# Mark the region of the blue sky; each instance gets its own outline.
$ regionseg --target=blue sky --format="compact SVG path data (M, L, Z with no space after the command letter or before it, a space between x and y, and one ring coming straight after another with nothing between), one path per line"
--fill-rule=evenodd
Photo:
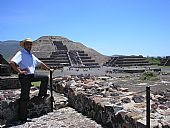
M112 55L116 54L129 55L158 56L163 56L170 55L170 0L0 0L0 41L11 40L21 40L27 37L29 37L35 40L42 36L48 35L51 36L62 36L67 38L73 41L82 43L88 47L92 48L105 55Z

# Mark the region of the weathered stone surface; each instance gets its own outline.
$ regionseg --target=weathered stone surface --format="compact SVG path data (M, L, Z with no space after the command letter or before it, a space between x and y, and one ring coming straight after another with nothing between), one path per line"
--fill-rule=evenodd
M99 67L99 63L101 65L106 62L109 58L109 57L103 55L92 49L90 49L86 47L80 43L74 42L67 39L63 37L59 36L44 36L42 37L41 37L35 41L34 40L35 44L32 49L33 53L44 62L48 65L50 66L61 67L66 66L83 67L81 66L90 67Z
M139 103L144 102L144 97L140 95L134 95L132 98L132 99L135 103Z
M1 76L0 79L0 90L13 89L20 88L20 83L17 75L14 75L10 76Z
M117 95L113 95L113 85L116 85L114 84L109 84L110 80L115 81L111 77L106 79L101 79L102 77L97 78L92 80L91 82L91 78L85 80L86 82L84 83L93 83L93 84L89 84L93 86L93 87L88 87L90 88L85 87L85 90L81 90L76 89L77 87L72 88L68 85L67 84L72 84L72 82L70 83L71 79L74 79L74 76L71 76L70 80L66 81L60 85L61 82L58 83L58 88L64 88L57 91L63 93L68 96L69 104L70 106L74 107L77 111L81 112L95 120L97 121L95 122L101 122L103 126L108 127L116 128L119 127L124 127L131 128L135 127L144 128L146 127L146 113L145 94L139 94L143 92L140 89L139 93L130 92L127 88L122 88L122 87L117 90L114 91ZM168 112L169 110L167 105L166 107L166 102L168 101L165 97L165 95L166 97L168 92L164 92L160 96L156 98L151 94L154 100L151 99L151 103L154 103L156 100L159 104L158 107L154 109L156 110L151 116L152 118L151 123L155 122L154 123L154 126L152 124L152 127L157 127L158 126L164 127L168 127L168 121L170 117L169 115L168 117ZM79 81L79 88L84 88L84 86L78 79L74 81L74 85L76 85L75 81L76 82ZM162 119L164 123L160 123L158 120L156 124L157 119ZM85 79L81 78L83 84ZM162 112L166 110L167 115ZM68 88L67 88L62 84L66 84ZM94 88L94 84L95 83L96 84ZM65 90L64 92L60 91Z
M0 53L0 76L10 76L11 74L10 66L9 66L8 62L4 59L2 55Z
M168 127L170 118L169 113L168 100L169 102L169 93L168 88L170 83L168 82L170 77L166 76L162 76L162 81L142 81L138 79L139 75L120 74L116 73L117 74L111 74L114 76L106 76L109 78L103 79L89 75L81 74L76 76L74 75L69 75L70 70L66 73L65 69L61 72L67 74L63 78L59 77L54 78L54 89L68 97L68 103L62 100L58 101L64 104L60 106L66 106L68 105L72 107L76 108L76 110L93 119L97 122L103 124L103 126L111 128L122 128L126 127L131 128L135 127L144 128L146 124L146 117L145 90L144 92L146 86L150 85L152 90L151 93L151 105L156 104L161 107L155 108L155 111L151 111L151 127ZM135 95L144 97L144 100L139 103L135 103L133 99ZM83 84L84 86L84 81L89 81L86 83L94 83L93 87L84 89ZM120 100L127 97L132 101L128 103L124 103ZM119 88L128 88L128 91L124 91ZM157 91L159 87L159 93L153 93L156 89ZM82 73L82 71L80 70L75 73ZM60 75L60 71L58 71L56 75ZM133 92L134 90L138 90L137 92ZM97 70L93 69L92 72ZM165 90L162 92L160 91ZM37 126L40 127L40 125Z
M93 121L88 118L87 118L80 113L77 112L73 109L69 107L65 107L54 111L55 112L51 112L46 115L44 115L38 118L34 118L30 120L30 121L23 124L16 123L14 124L8 125L11 126L14 128L102 128L102 126Z
M16 89L14 90L4 90L0 92L1 96L2 97L3 97L0 101L0 124L8 124L10 123L18 120L18 113L19 105L18 107L19 102L19 98L20 90ZM29 118L38 117L43 115L46 114L51 111L51 101L50 96L45 98L38 97L38 89L34 88L30 89L35 91L32 92L31 90L30 95L31 97L29 102L28 103L27 108L28 112L28 116ZM68 105L68 99L62 95L55 93L54 94L54 109L57 109L65 107Z

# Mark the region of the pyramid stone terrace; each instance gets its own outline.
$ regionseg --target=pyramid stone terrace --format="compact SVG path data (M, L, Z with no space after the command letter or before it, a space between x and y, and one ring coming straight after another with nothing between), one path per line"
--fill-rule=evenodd
M123 56L111 57L111 59L107 62L106 63L107 66L116 66L120 67L133 66L148 66L150 65L148 61L144 57L140 55L141 56Z
M161 59L161 64L159 65L164 66L170 66L170 56L166 56L166 57Z
M99 67L99 64L90 56L85 51L77 49L68 48L66 44L63 43L65 42L74 44L73 42L65 38L61 37L43 36L45 37L42 37L37 40L36 39L36 44L33 48L33 53L41 60L49 66L53 67L57 67L61 68L65 66L82 67Z
M0 76L10 76L10 68L8 62L2 57L4 56L0 54Z

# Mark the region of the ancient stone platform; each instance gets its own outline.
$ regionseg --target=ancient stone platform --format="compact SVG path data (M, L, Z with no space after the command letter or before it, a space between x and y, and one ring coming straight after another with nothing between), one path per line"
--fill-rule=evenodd
M23 124L16 124L18 123L12 125L13 128L102 128L102 126L98 124L94 121L84 116L80 113L79 113L72 108L68 107L66 107L53 111L55 112L51 112L46 115L42 116L38 118L34 118L29 121L31 122L27 122Z
M106 61L106 65L111 66L125 67L132 66L148 66L152 64L148 64L150 63L146 60L146 58L140 55L141 56L136 56L132 55L134 56L123 56L111 57L111 58L107 63Z
M58 110L48 116L48 113L43 116L37 118L33 118L28 122L24 124L19 124L16 121L16 125L12 127L47 127L47 125L53 127L78 127L78 125L69 118L77 119L79 123L80 122L87 123L82 121L86 119L86 115L88 118L87 120L94 122L91 119L95 120L94 124L90 125L83 125L86 127L99 127L112 128L132 128L136 127L141 128L146 128L146 103L145 92L146 86L151 86L151 128L161 127L166 128L170 128L170 77L168 74L162 75L164 74L159 75L160 79L154 81L150 81L146 80L144 81L139 79L140 75L138 72L137 74L105 72L106 70L110 70L113 68L107 68L107 66L105 70L100 68L92 69L83 69L75 68L73 69L65 68L62 70L56 70L53 74L53 84L56 91L61 93L61 95L54 95L55 100L54 108ZM69 113L73 113L72 116L62 115L64 112ZM79 115L76 111L84 115L80 117L75 116L78 114ZM39 73L47 74L50 72L43 72L39 71ZM62 114L57 113L61 108ZM71 109L75 107L75 110ZM69 108L68 106L73 107Z
M99 63L95 61L94 56L92 60L92 57L88 54L91 52L85 52L83 48L78 48L78 44L71 41L67 39L62 37L58 37L44 36L35 41L35 45L32 50L35 55L41 60L49 66L54 67L61 68L65 66L82 67L80 66L89 67L99 67ZM99 54L97 54L102 58L105 57ZM69 47L70 45L74 45L76 47ZM85 49L87 49L86 47Z
M140 80L140 73L128 74L130 73L104 73L103 69L89 69L85 70L81 69L77 70L75 67L75 69L69 70L66 69L62 71L63 75L62 78L57 75L61 75L59 70L54 80L58 81L61 80L61 82L55 82L56 89L60 92L65 93L69 100L70 105L78 111L85 114L93 119L97 122L102 122L102 125L106 127L116 128L117 127L124 128L124 127L128 128L132 128L137 127L142 128L146 127L146 86L150 86L151 90L151 128L156 127L165 127L170 128L170 104L169 106L170 98L170 77L168 74L164 75L159 74L159 79L154 81L144 80ZM108 70L112 70L109 67ZM93 74L92 76L89 74ZM158 106L155 108L154 106Z

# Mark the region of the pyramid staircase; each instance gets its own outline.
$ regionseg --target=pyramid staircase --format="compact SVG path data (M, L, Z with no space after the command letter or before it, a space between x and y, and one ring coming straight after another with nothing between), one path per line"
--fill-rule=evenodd
M93 59L87 54L83 51L77 51L78 54L80 59L81 59L82 63L82 65L84 65L86 67L99 67L99 64L94 61L96 60Z
M49 66L52 67L63 68L61 67L67 66L71 66L69 58L68 53L67 47L64 45L63 45L62 41L53 41L53 43L56 47L56 51L54 53L53 51L49 58L39 58L39 59Z
M61 68L65 66L82 67L99 67L99 64L95 62L95 60L93 59L87 54L83 51L72 50L68 50L66 45L63 45L62 41L53 41L53 45L55 46L55 51L52 52L50 56L51 57L42 57L42 58L40 57L38 58L46 64L51 67Z
M118 56L116 57L111 57L111 58L108 62L107 61L105 65L110 66L127 67L128 66L148 66L151 64L146 60L147 59L142 56Z
M166 57L161 59L161 64L159 65L164 66L170 66L170 56L166 56Z

